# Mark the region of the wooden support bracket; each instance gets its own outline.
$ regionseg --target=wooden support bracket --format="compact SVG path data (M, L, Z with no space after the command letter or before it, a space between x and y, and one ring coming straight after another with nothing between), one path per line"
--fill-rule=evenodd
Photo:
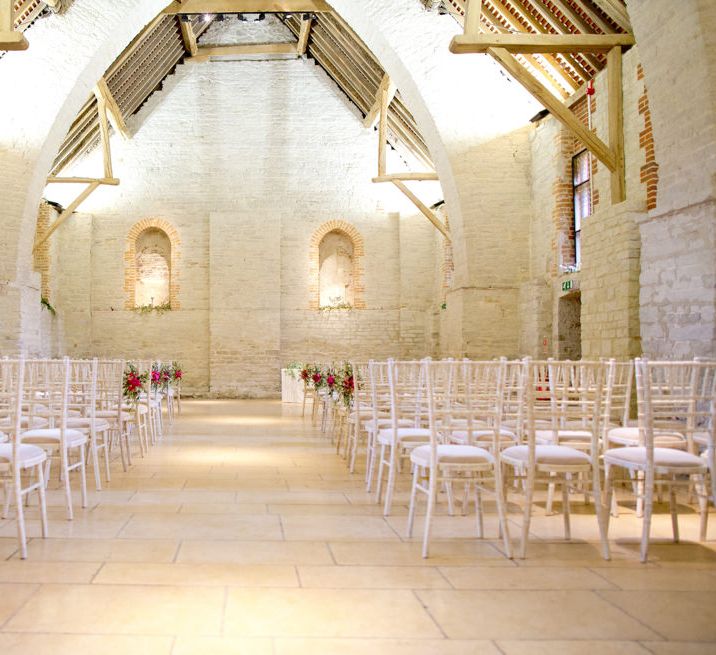
M39 240L35 244L33 248L33 253L48 240L51 236L72 214L79 206L85 200L103 183L99 180L95 180L88 185L85 189L60 215L53 223Z
M436 172L406 172L402 173L388 174L372 178L372 183L391 183L395 181L440 181Z
M297 54L301 56L305 55L307 50L313 20L310 16L307 18L303 18L301 24L297 47Z
M22 33L15 31L14 26L15 13L14 10L14 0L0 0L0 50L11 51L26 50L29 46L28 42Z
M403 182L397 179L395 179L391 182L414 204L443 235L448 242L450 242L451 238L449 230L445 225L428 206L423 203Z
M97 99L98 103L103 103L107 117L114 130L125 139L131 138L130 134L121 111L114 97L109 88L105 78L101 77L94 89L94 93Z
M99 85L105 80L100 80L100 84L95 88L95 94L97 98L100 127L100 133L103 151L104 178L72 177L61 177L51 176L47 178L47 184L86 184L85 189L65 208L57 219L35 243L33 249L33 253L49 239L52 235L77 209L96 189L103 185L112 186L118 186L121 181L113 176L109 135L108 106L105 95Z
M484 53L493 48L503 48L512 54L571 53L581 53L604 52L608 51L615 47L628 47L635 44L635 40L632 34L571 34L567 35L541 34L467 34L455 36L450 45L450 51L456 54L477 53Z
M613 173L616 169L616 160L613 152L605 143L577 119L573 112L561 102L542 84L517 62L513 55L502 48L493 48L488 51L512 76L561 122L579 138L590 151Z
M387 104L390 105L397 92L397 88L388 75L389 74L385 74L377 91L375 100L368 112L364 120L364 127L372 129L374 128L380 117L381 104L384 91L387 89L388 95Z
M297 56L297 45L294 41L290 43L270 43L229 45L225 46L201 47L197 47L197 54L191 57L191 60L197 62L206 62L212 57L255 55L290 55Z
M177 0L170 4L164 11L165 14L200 14L231 13L292 13L315 12L330 12L334 9L324 0L185 0L181 1Z
M197 55L197 49L198 49L196 36L191 23L180 20L179 24L186 52L193 57Z

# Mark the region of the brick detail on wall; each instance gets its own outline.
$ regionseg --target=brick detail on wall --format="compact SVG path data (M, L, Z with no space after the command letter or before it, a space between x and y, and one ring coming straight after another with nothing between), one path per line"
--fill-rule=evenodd
M178 264L180 260L180 239L176 228L169 222L163 219L157 219L148 218L139 221L133 225L126 237L126 247L124 255L124 275L125 309L130 310L136 308L135 291L137 278L136 251L137 240L141 233L152 228L161 230L168 236L171 246L171 261L169 301L173 310L180 309L179 296Z
M47 240L35 250L33 255L34 263L34 270L40 274L41 278L41 297L50 300L51 293L50 266L51 268L50 240ZM36 230L36 241L46 233L50 225L52 216L56 215L55 209L48 202L42 201L39 206Z
M359 231L351 224L341 220L331 220L321 225L312 235L309 248L309 288L310 296L309 309L316 310L320 309L319 252L319 247L323 238L331 232L338 232L345 235L353 242L353 273L354 295L354 309L366 309L364 297L365 288L363 282L364 268L363 270L364 240Z
M639 99L638 110L644 121L644 128L639 134L640 147L645 153L645 163L640 169L640 181L646 185L647 199L647 210L655 210L657 203L657 194L659 178L659 167L655 157L655 149L651 115L646 87L644 87L644 91ZM637 67L637 80L641 82L644 78L643 67L640 63Z

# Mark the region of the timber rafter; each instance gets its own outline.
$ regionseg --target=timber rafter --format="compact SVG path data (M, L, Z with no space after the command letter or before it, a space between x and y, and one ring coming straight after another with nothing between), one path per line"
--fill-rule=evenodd
M464 34L453 39L450 48L456 54L487 53L497 60L513 78L517 81L585 145L611 172L612 203L620 203L625 198L623 116L622 49L635 44L632 34L587 34L549 35L528 33L501 35L483 34L482 26L483 0L469 0L464 17ZM607 144L588 128L533 75L520 64L514 55L529 53L559 53L607 52L609 135ZM562 7L565 14L571 14L572 10L567 11L566 5Z

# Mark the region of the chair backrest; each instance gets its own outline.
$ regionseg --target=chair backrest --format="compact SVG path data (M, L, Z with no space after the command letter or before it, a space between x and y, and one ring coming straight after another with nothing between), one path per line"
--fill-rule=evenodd
M123 400L123 376L126 364L125 360L98 360L98 366L97 381L96 404L97 408L101 410L116 410L120 413Z
M653 454L655 433L663 434L667 432L678 433L685 437L691 452L695 450L693 436L695 432L705 432L713 442L714 409L716 389L716 363L703 361L651 361L644 357L635 361L636 369L639 432L640 445L646 446L648 464L653 467Z
M50 428L59 429L61 433L61 442L64 446L65 434L67 427L67 421L70 385L70 359L66 357L62 359L27 360L25 368L25 377L24 400L27 410L29 425L33 425L33 418L37 416L48 420Z
M19 475L19 460L17 450L19 443L18 436L21 432L21 425L23 410L25 363L23 359L12 360L3 358L0 362L0 429L9 439L12 445L13 453L13 475Z
M536 361L526 358L523 363L524 392L526 413L525 432L529 450L530 464L534 463L536 439L536 429L552 429L555 435L554 440L558 444L557 431L566 428L590 430L590 451L594 464L598 459L600 450L602 411L605 381L608 364L606 362L588 361L549 360L545 362Z
M503 359L490 361L447 361L435 362L426 359L422 363L428 423L431 433L431 445L434 453L438 443L438 432L447 433L454 431L465 432L468 444L475 442L477 434L484 435L485 431L492 431L492 446L494 453L499 449L501 424L503 413L504 391L507 367L507 361Z

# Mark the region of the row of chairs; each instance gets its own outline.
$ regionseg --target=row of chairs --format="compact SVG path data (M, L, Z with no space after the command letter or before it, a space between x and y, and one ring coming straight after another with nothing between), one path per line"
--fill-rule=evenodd
M59 477L63 485L67 520L74 518L71 479L73 475L78 476L82 508L88 505L86 467L91 461L96 489L102 490L102 475L110 483L110 460L113 448L118 446L124 471L132 464L132 450L144 457L150 446L161 440L164 431L162 406L165 402L168 421L173 420L175 400L180 404L180 395L170 388L164 393L150 382L153 361L138 362L136 366L143 383L133 404L126 400L123 387L126 364L124 360L72 360L66 357L61 359L0 359L0 477L4 494L2 519L6 519L14 496L21 557L27 557L26 532L23 505L34 491L38 494L43 538L47 536L47 517L45 493L54 460L59 464Z
M496 500L501 536L507 556L513 556L506 511L508 490L522 493L524 505L519 556L525 557L536 487L547 487L546 507L550 514L556 489L561 491L565 538L570 539L570 495L578 493L594 504L603 557L611 557L607 536L610 518L617 515L614 487L623 485L636 496L638 513L643 519L641 558L646 562L655 494L668 490L675 541L679 539L676 494L680 486L699 501L701 539L706 537L709 499L716 497L713 426L716 409L716 361L656 362L644 358L629 362L605 361L536 361L529 358L512 361L397 361L353 363L356 385L353 406L345 414L345 421L335 420L335 440L343 444L350 469L354 472L359 446L366 443L366 486L389 515L397 479L405 463L413 471L407 534L412 534L418 494L427 495L427 511L423 540L423 555L428 556L431 520L440 490L445 490L450 514L454 508L453 486L464 487L464 507L471 489L477 510L478 536L482 536L482 495L489 492ZM636 420L631 419L634 380L637 392Z

